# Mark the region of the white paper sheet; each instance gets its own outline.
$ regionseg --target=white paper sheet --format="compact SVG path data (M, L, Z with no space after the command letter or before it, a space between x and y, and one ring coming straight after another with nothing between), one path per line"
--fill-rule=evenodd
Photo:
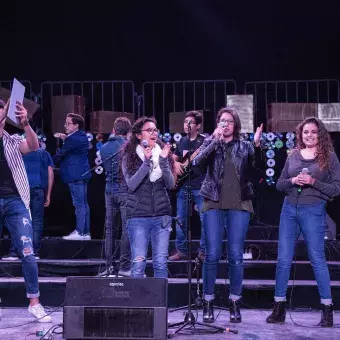
M16 102L18 101L22 103L24 98L25 88L16 78L14 78L11 93L9 107L8 112L8 116L7 118L11 120L14 124L18 124L18 121L15 114L16 108Z

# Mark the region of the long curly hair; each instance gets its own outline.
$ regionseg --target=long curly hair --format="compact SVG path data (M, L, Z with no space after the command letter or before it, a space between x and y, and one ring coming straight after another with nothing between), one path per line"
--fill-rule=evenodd
M137 154L136 147L140 144L140 140L137 138L137 134L140 134L143 126L146 123L151 122L157 125L157 120L153 117L148 117L145 116L138 118L135 122L132 127L132 133L130 138L128 142L124 146L122 150L122 155L121 160L126 157L127 173L130 175L132 175L137 171L140 166L141 160ZM171 151L169 151L168 159L172 173L175 174L174 163ZM157 144L163 149L164 143L159 139L157 139ZM122 166L120 166L120 171L122 170Z
M315 117L308 117L302 122L298 125L296 131L297 145L297 149L301 150L302 149L307 148L303 141L303 129L306 124L312 123L316 125L318 129L318 142L316 155L315 155L319 165L320 170L324 170L329 166L330 156L330 152L333 152L334 150L331 138L328 131L325 126L323 122L319 119Z

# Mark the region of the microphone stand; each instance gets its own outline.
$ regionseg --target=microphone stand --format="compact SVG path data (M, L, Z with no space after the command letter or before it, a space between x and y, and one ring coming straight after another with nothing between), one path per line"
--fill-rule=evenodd
M169 327L179 326L171 336L177 334L188 326L193 334L200 331L195 329L196 328L192 326L199 325L204 326L213 330L213 334L217 331L224 332L224 328L199 322L196 320L192 312L192 304L192 297L191 293L192 289L192 263L191 259L192 247L192 241L191 218L192 213L191 204L192 201L191 196L191 160L190 162L191 154L191 127L190 123L187 125L188 129L188 175L187 198L187 239L188 261L188 305L186 306L188 309L186 313L183 321L175 324L170 324ZM198 271L196 264L196 269L198 273Z
M101 277L115 276L118 277L118 271L116 267L117 266L113 266L113 262L112 255L111 255L110 259L106 258L106 265L105 263L106 269L106 275L102 275ZM99 164L93 167L89 170L82 174L81 177L84 177L95 170L100 167L105 163L111 160L117 155L121 152L121 149L110 156ZM112 189L113 179L112 170L111 173L111 192L110 196L112 202ZM113 165L118 163L116 161L112 161L111 166L113 171ZM115 235L113 245L114 250L115 248L116 235ZM112 219L111 217L111 222L113 222ZM115 251L113 251L114 255ZM113 229L112 232L113 234Z

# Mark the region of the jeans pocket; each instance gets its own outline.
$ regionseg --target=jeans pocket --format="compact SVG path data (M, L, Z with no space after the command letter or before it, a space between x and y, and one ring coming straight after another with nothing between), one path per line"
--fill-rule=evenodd
M172 217L167 215L163 216L162 217L161 225L163 229L167 228L171 233L172 229Z

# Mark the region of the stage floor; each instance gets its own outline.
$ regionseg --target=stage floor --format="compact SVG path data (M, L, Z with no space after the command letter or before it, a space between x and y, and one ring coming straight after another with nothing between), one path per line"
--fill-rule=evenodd
M232 327L228 322L229 314L225 311L221 311L215 324L222 327L230 327L239 331L237 335L229 333L224 335L218 334L197 334L188 335L189 330L182 331L180 335L176 335L174 338L179 340L190 339L194 340L198 339L202 340L204 339L215 340L219 339L252 340L271 340L275 339L284 340L318 339L329 340L338 340L340 337L340 325L332 328L326 329L318 327L301 327L294 325L287 312L287 321L285 325L270 325L265 322L265 318L269 315L270 311L266 310L242 310L243 322ZM47 330L53 325L57 325L62 323L62 310L60 309L52 314L53 318L53 324L40 324L35 322L28 313L26 308L3 308L0 323L0 332L1 340L8 340L39 339L34 335L27 336L27 335L43 329ZM320 320L320 312L316 311L311 311L307 312L292 312L291 316L296 323L306 326L310 326L317 325ZM173 313L169 313L169 322L172 323L178 322L183 320L183 312L177 311ZM334 322L340 324L340 313L335 313ZM62 334L56 335L52 339L63 339ZM202 315L200 310L198 313L198 321L201 321ZM206 327L196 326L204 331L208 331ZM219 312L216 308L215 313L216 318ZM169 328L169 333L173 333L173 329ZM55 330L60 333L61 328ZM47 311L56 310L52 308ZM194 314L196 317L196 310Z

